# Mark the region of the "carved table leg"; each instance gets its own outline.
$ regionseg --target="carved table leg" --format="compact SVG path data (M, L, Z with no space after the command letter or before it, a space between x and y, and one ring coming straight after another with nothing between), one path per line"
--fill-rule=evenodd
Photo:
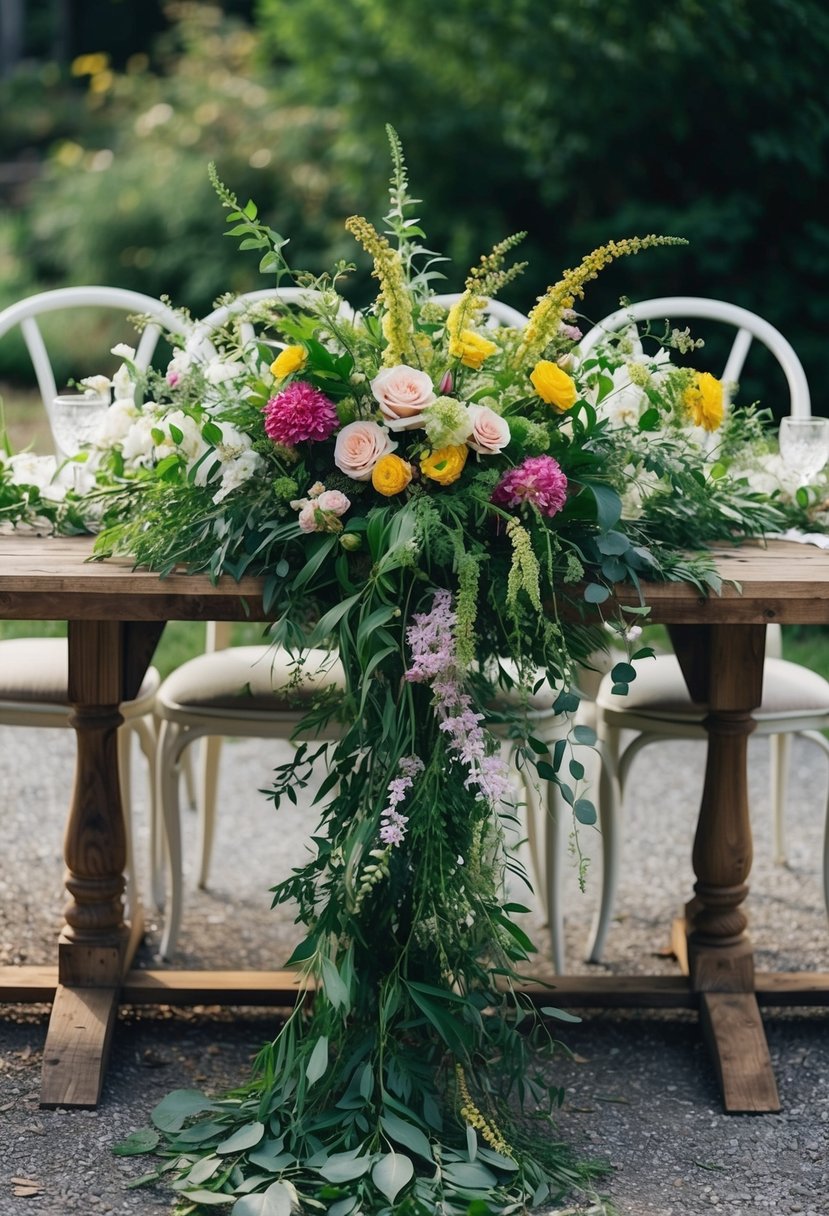
M117 1006L121 979L140 936L140 925L131 935L122 917L126 839L118 776L117 731L123 719L118 709L120 702L135 695L142 661L127 658L127 639L132 627L117 621L78 621L69 623L69 694L77 740L75 780L64 843L68 900L65 911L66 924L60 938L58 981L44 1053L41 1106L95 1106L99 1100ZM150 627L158 637L159 626Z
M779 1111L779 1100L754 989L753 955L742 907L752 860L752 846L747 790L747 742L754 725L750 714L761 702L765 627L720 625L706 627L707 638L700 630L676 630L677 653L694 696L708 701L710 711L705 723L709 735L706 775L694 848L695 896L688 907L690 926L688 948L691 985L699 993L702 1024L718 1071L726 1112Z

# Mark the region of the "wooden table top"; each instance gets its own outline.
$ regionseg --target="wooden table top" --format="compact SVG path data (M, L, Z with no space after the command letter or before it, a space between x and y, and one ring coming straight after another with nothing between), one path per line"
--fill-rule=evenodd
M260 579L248 577L237 583L226 577L214 585L206 575L171 574L163 579L151 571L134 569L128 559L91 562L91 537L43 537L14 533L0 536L0 618L32 620L60 619L143 620L263 620ZM829 623L829 552L807 544L773 541L714 550L718 569L726 582L721 596L704 596L685 583L643 583L644 599L651 608L651 621L669 624L698 624ZM635 604L640 600L633 588L619 585L616 590L618 603Z

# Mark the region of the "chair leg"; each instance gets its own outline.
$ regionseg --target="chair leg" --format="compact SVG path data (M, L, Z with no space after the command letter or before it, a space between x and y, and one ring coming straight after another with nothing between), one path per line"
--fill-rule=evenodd
M155 777L156 765L157 736L153 720L147 717L134 720L130 725L135 732L142 752L147 762L149 779L149 807L150 843L151 893L155 906L161 906L155 903L156 888L161 885L161 900L163 905L163 878L156 878L156 868L161 872L163 868L156 856L162 846L157 841L157 827L159 814L157 792L157 785Z
M131 792L131 748L132 738L131 731L136 723L123 724L117 733L117 752L120 790L125 830L126 855L125 904L125 917L130 920L140 903L135 867L135 857Z
M602 722L602 737L599 744L600 766L598 811L602 843L602 884L600 902L591 928L588 961L594 963L601 962L618 886L620 851L620 835L618 821L621 812L622 792L618 776L620 733L617 729Z
M544 872L546 881L544 885L544 899L549 927L552 959L556 973L563 974L566 969L566 954L562 892L564 855L566 851L567 830L572 814L571 809L561 796L558 786L553 782L548 782L546 792L546 807L544 841Z
M167 865L170 882L169 904L167 905L159 953L162 959L168 960L175 951L182 915L182 856L179 799L179 761L181 753L191 740L176 724L162 720L159 731L156 755L156 773L157 797L163 829Z
M206 889L212 854L215 832L218 774L222 740L220 736L208 736L203 739L202 748L199 798L197 803L198 811L199 833L198 851L199 863L197 884L200 889Z
M182 756L180 763L182 777L188 806L191 810L195 810L197 806L197 795L196 784L193 767L193 754L188 747Z
M773 839L773 859L776 864L782 865L786 863L785 815L786 793L789 769L791 736L788 732L769 736L770 754L770 781Z

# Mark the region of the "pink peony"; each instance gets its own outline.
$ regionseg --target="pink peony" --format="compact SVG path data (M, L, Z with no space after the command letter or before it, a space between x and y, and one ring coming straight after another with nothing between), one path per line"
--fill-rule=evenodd
M550 456L540 455L526 458L521 465L506 472L492 494L492 501L500 506L517 507L524 503L531 503L545 516L555 516L566 503L568 482L558 462Z
M330 512L337 516L341 516L347 512L351 505L351 502L345 494L337 490L325 490L316 497L315 502L316 507L321 510Z
M338 425L338 419L333 403L321 392L306 381L293 381L267 402L264 411L266 435L276 443L290 446L305 440L324 441L330 437Z

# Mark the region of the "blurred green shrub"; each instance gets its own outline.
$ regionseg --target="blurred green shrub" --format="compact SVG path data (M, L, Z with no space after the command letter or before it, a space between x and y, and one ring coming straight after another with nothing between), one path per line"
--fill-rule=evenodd
M32 187L27 208L14 229L0 235L0 258L22 271L0 287L0 305L31 291L64 284L97 283L124 286L156 296L169 295L173 303L199 314L208 311L219 294L268 285L258 274L256 256L240 257L235 242L223 240L224 215L207 178L207 163L214 159L221 175L241 197L254 196L271 224L291 237L290 255L295 265L326 268L334 257L353 252L342 221L354 208L338 178L330 172L328 151L340 128L333 110L280 103L278 73L257 63L255 34L246 26L226 19L217 7L200 4L172 6L176 22L160 44L152 72L145 55L128 62L124 73L114 72L104 54L83 55L72 65L85 90L68 95L83 102L83 117L56 129L45 170ZM22 371L19 345L0 342L0 378ZM85 353L86 374L109 350L101 344ZM60 371L70 361L57 353Z

